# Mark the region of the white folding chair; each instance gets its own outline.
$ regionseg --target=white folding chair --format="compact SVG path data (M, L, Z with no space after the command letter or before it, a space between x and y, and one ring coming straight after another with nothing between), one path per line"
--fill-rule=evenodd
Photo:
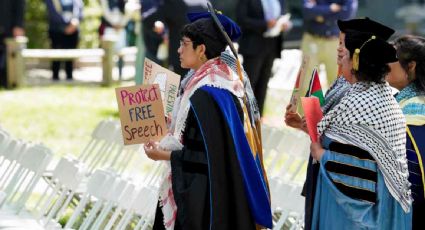
M286 222L288 221L288 217L293 217L294 219L290 229L301 229L304 216L304 208L305 200L303 196L301 195L302 187L301 185L292 185L283 183L279 185L279 193L281 194L276 196L274 204L272 203L275 208L274 210L281 210L281 215L278 220L276 224L274 225L273 230L281 230Z
M117 225L115 229L119 230L123 230L127 228L127 226L134 215L135 214L139 216L139 221L134 229L145 229L148 225L152 223L154 218L156 206L158 199L158 188L149 186L144 186L146 187L142 187L133 201L132 207L126 211L121 219Z
M87 183L87 189L85 194L83 194L77 206L65 226L66 229L72 228L75 223L77 219L81 214L84 209L92 196L95 197L100 197L104 194L104 190L108 190L109 184L107 184L111 176L111 172L104 170L96 170L90 177ZM99 209L101 207L98 207L101 203L95 205L93 208ZM88 219L87 222L94 217L90 216L91 217L87 216Z
M11 179L19 167L19 163L22 157L26 150L31 144L23 141L15 139L11 139L3 152L3 158L0 165L1 170L0 183L0 189L4 189Z
M91 196L95 199L94 203L87 215L84 219L80 227L79 226L79 230L85 230L89 229L96 217L98 212L101 210L102 206L107 205L107 200L110 196L110 194L114 192L114 187L116 187L116 182L120 183L118 176L114 173L110 171L106 171L109 173L109 176L105 181L102 187L100 187L96 190L93 192L91 192Z
M57 223L60 218L63 214L70 203L83 179L86 171L86 166L67 157L62 157L53 171L52 180L53 188L51 188L49 184L46 189L35 206L34 210L37 212L37 219L45 222L45 226L49 225L50 221L54 219ZM47 190L53 190L49 193Z
M0 160L3 160L3 155L4 151L7 147L9 143L10 139L10 137L8 133L6 131L0 130L0 158L1 158Z
M107 223L104 228L104 230L108 230L112 229L112 228L119 217L120 216L124 216L127 210L130 210L132 207L134 198L136 197L137 193L135 185L133 183L129 182L122 193L121 197L118 199L118 203L116 209Z
M111 192L107 193L105 197L105 201L106 201L103 207L90 229L94 230L99 229L101 229L103 223L111 212L114 207L118 208L119 204L119 202L123 199L131 199L131 196L125 197L122 196L127 195L128 195L128 191L127 187L135 187L128 180L121 178L117 178L113 186L111 186Z
M13 204L13 207L16 211L18 213L22 210L26 202L30 196L32 192L52 158L52 153L50 149L41 144L37 144L28 148L25 152L20 161L20 165L13 177L8 184L5 190L6 196L1 205L3 205L7 202Z

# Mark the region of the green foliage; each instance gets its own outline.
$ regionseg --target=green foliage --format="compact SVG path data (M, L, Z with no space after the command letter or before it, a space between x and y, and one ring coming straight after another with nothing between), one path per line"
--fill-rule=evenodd
M47 30L48 31L47 13L46 6L43 0L26 0L25 19L25 25L26 35L29 39L28 48L48 48L49 46Z
M81 22L80 39L79 48L99 48L99 39L98 30L100 23L100 18L102 14L100 4L98 0L84 0L84 5L85 5L83 13L84 18L82 22Z
M48 36L48 19L46 5L44 0L26 0L25 21L25 25L26 35L29 39L28 48L50 48ZM83 19L81 23L79 48L95 48L99 47L98 28L100 24L101 10L98 0L84 0Z
M36 87L22 88L10 91L6 90L0 90L0 101L8 101L1 105L0 114L0 125L10 132L11 136L20 138L27 141L42 142L51 149L58 156L69 154L73 154L78 155L82 150L82 144L88 143L92 131L100 121L111 117L116 119L118 115L114 87L109 88L94 86L76 86L54 85L45 87Z

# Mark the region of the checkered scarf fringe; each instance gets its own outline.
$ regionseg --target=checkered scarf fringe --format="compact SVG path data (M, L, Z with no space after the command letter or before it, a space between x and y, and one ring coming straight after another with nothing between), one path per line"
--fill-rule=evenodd
M400 108L391 93L391 90L387 84L359 82L353 85L347 93L335 107L326 114L318 125L319 134L327 136L341 143L355 145L369 152L376 161L380 170L382 171L385 183L391 194L400 204L405 212L410 211L411 199L410 184L408 181L408 173L405 143L406 145L406 126L404 117Z

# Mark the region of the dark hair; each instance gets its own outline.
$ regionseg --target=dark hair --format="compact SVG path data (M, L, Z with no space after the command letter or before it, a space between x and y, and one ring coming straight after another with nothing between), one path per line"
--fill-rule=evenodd
M360 58L359 63L359 67L360 67L357 71L353 69L353 73L356 77L358 81L374 82L379 83L384 83L385 81L385 76L390 72L390 68L388 64L376 63L371 63L370 61ZM352 55L350 52L350 56L352 59Z
M425 91L425 38L417 36L411 35L405 35L395 40L393 43L397 51L397 54L400 64L407 73L409 68L408 66L410 62L414 61L416 62L415 73L415 79L413 82L417 88L421 91Z
M385 77L390 71L390 69L386 62L378 58L374 47L376 43L380 43L377 38L372 39L373 34L365 32L361 32L357 31L348 30L346 31L345 42L346 47L349 51L350 55L350 59L353 59L353 56L356 49L360 49L358 70L352 70L352 72L356 77L358 81L374 82L379 83L385 83ZM393 55L395 59L395 51L393 48Z
M195 22L185 25L181 33L181 37L188 37L192 42L193 50L199 45L204 44L206 48L205 52L207 59L211 59L220 56L225 49L227 44L223 39L217 37L213 37L212 34L216 34L216 36L221 36L221 35L211 19L201 19ZM205 33L206 29L210 33Z

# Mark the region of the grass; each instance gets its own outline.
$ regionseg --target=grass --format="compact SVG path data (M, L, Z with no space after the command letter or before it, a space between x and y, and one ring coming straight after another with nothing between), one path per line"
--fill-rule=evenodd
M26 141L42 142L53 151L56 156L60 156L66 154L71 154L78 155L90 138L91 132L101 120L111 117L118 118L118 112L115 94L114 87L84 86L71 86L54 85L50 86L25 88L14 90L0 90L0 125L12 135L10 136L22 139Z

